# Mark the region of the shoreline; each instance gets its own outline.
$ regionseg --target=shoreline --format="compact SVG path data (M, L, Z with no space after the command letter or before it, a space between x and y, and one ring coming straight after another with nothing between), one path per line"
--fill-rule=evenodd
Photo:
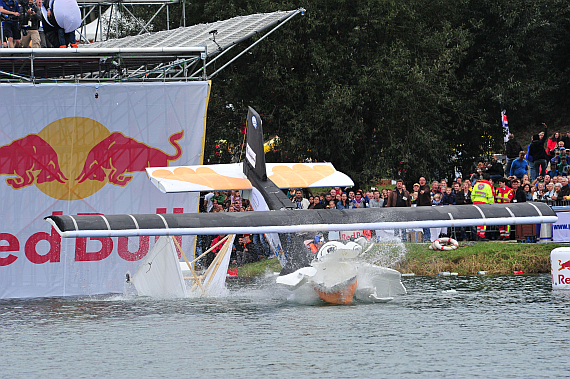
M551 272L550 257L550 252L557 247L570 247L569 243L516 243L508 242L476 242L460 243L460 248L448 251L436 251L428 249L429 243L405 243L405 256L393 268L403 274L413 273L418 276L437 276L441 272L455 272L461 275L478 275L478 271L487 271L487 275L513 275L513 271L520 271L524 274L542 274ZM277 259L273 258L247 264L238 268L238 277L252 277L262 275L268 271L273 272L279 272L281 267Z

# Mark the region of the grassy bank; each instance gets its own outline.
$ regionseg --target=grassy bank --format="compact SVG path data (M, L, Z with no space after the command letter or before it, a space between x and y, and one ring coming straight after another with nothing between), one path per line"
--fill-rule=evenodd
M404 257L394 268L403 273L414 273L418 275L436 275L440 272L456 272L462 275L475 275L480 271L486 271L490 274L498 275L511 274L515 271L522 271L526 274L541 273L550 273L550 253L552 249L568 244L530 244L495 242L485 242L483 243L468 243L456 250L446 251L433 251L428 249L428 244L405 244L406 250ZM250 277L264 274L266 271L275 272L281 271L281 267L277 259L267 259L262 261L245 265L238 269L238 276ZM394 248L401 248L401 244Z
M474 275L481 271L486 271L490 274L511 274L515 271L522 271L529 274L536 273L550 273L550 253L553 248L568 245L560 244L526 244L518 243L487 242L483 243L472 243L467 246L463 246L458 249L449 251L433 251L428 249L428 244L408 244L405 259L395 268L402 273L414 273L418 275L436 275L440 272L450 271L459 273L461 275Z

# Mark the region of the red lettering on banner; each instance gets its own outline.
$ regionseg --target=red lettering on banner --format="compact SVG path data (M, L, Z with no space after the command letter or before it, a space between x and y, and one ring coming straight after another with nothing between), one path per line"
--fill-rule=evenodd
M113 240L109 237L91 237L88 239L101 242L101 248L99 251L91 252L87 252L87 238L76 238L75 257L75 261L100 261L108 257L111 253L113 249Z
M0 252L4 252L19 251L20 247L19 241L14 235L7 233L0 233L0 241L8 241L8 246L0 246ZM7 266L15 262L19 258L11 253L6 257L0 257L0 266Z
M157 208L156 211L157 214L166 214L167 212L167 208ZM183 208L173 208L173 212L174 214L178 214L183 213ZM178 242L179 245L182 246L182 236L174 236L174 237ZM178 254L178 258L181 258L181 252L176 243L175 246ZM155 244L157 240L158 240L159 236L155 237Z
M558 275L558 284L570 284L570 277L568 278L567 278L563 275Z
M48 262L60 262L61 244L61 237L52 226L51 230L51 234L44 232L38 232L31 235L25 243L25 254L29 261L35 264L42 264ZM45 255L38 254L36 250L39 241L47 241L50 246L49 250ZM54 211L51 215L62 215L63 211Z
M142 259L148 253L149 249L149 236L140 236L139 239L139 245L138 250L134 252L130 252L128 249L128 241L129 237L118 237L118 253L121 258L127 261L136 261Z

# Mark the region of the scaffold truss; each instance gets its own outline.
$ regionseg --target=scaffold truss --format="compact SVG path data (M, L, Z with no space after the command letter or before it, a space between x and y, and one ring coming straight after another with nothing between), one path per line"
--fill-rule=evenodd
M163 31L81 45L76 49L54 49L6 48L0 49L0 82L82 81L130 81L209 80L296 15L306 11L302 9L275 12L237 17L226 20ZM238 54L222 63L220 68L208 75L208 67L237 45L254 36L260 37Z

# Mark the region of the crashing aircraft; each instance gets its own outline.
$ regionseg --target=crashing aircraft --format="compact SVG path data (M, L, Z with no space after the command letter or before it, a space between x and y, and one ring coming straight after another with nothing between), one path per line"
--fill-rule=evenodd
M354 295L358 300L383 302L405 292L397 271L377 266L357 264L357 259L367 246L363 244L337 242L324 244L317 254L309 255L303 241L303 233L367 230L399 229L555 223L557 218L552 209L543 203L531 203L457 206L453 207L436 207L297 210L281 189L291 188L346 187L354 184L348 176L338 171L329 163L266 163L264 155L262 120L251 106L248 113L246 157L243 162L231 164L146 168L151 181L162 193L213 191L235 189L251 191L251 200L256 212L98 215L53 215L45 218L63 238L204 235L228 235L226 246L231 246L234 234L277 234L283 268L277 282L292 290L309 287L314 289L324 301L332 303L351 303ZM193 289L206 293L211 282L222 286L229 260L219 253L203 275L197 275L192 266L206 252L192 261L183 256L189 271ZM155 267L151 260L161 251L168 251L172 258L163 262L163 266L172 268L171 274L177 277L175 294L185 294L180 266L173 254L175 239L169 238L172 242L164 241L162 247L150 252L140 266ZM150 285L165 282L167 274L144 281ZM151 271L145 268L131 277L136 286L137 278ZM139 289L139 293L155 295L161 291ZM225 246L225 253L232 249Z

